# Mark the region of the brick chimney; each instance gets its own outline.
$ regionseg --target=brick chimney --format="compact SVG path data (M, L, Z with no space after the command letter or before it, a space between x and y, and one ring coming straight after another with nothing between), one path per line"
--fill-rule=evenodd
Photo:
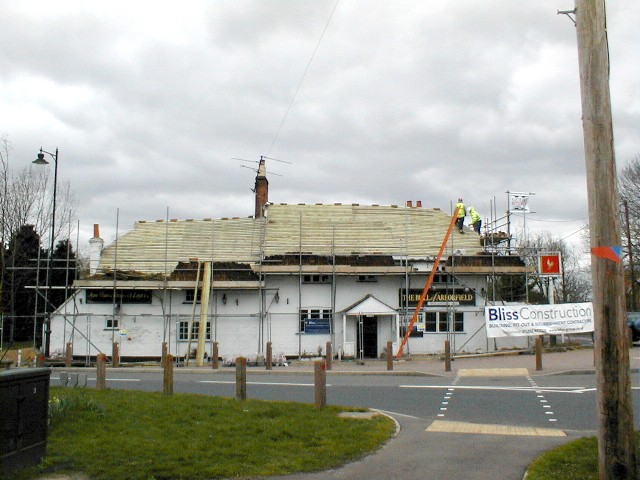
M90 248L89 259L89 265L90 275L95 275L98 269L104 244L103 238L100 238L99 231L99 224L94 224L94 236L89 241Z
M422 208L422 202L421 200L417 200L416 205L416 207L421 208Z
M265 160L261 157L255 182L255 219L263 217L265 204L268 202L268 181L266 177L266 171Z

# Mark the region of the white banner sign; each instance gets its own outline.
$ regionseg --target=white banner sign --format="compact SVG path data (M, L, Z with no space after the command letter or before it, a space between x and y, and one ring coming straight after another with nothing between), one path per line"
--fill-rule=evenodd
M575 333L590 332L594 331L593 304L589 303L533 305L489 306L485 307L485 314L487 330L487 336L491 338L515 336L525 336L547 334L557 335Z
M510 194L510 205L509 210L512 212L529 212L529 207L528 203L529 199L529 194Z

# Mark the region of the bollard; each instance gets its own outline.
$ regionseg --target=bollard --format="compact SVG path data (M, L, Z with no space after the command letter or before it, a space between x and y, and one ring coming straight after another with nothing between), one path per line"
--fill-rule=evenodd
M537 336L535 340L535 345L536 367L536 371L540 371L543 369L542 364L542 336Z
M246 370L247 361L245 357L236 357L236 399L241 400L245 400L247 397Z
M326 365L324 361L314 361L314 373L315 395L315 404L316 408L324 408L326 405Z
M164 368L166 364L166 359L168 352L168 346L167 342L162 342L162 347L161 362L161 366Z
M65 355L65 367L67 368L71 367L72 362L73 352L72 344L73 343L69 342L66 344Z
M450 346L450 342L449 340L445 340L445 369L446 373L451 371L451 361Z
M68 383L68 376L67 372L60 372L59 376L61 384L61 386L62 386L66 387Z
M113 342L112 349L112 366L115 367L119 367L119 346L117 342Z
M20 368L22 364L22 349L18 349L17 356L17 367Z
M272 342L267 342L266 349L266 370L272 370L272 362L273 358L272 349Z
M219 367L219 353L218 342L214 342L213 344L212 351L212 369L218 369Z
M168 353L165 357L164 367L163 369L164 373L163 378L163 393L166 395L172 395L173 391L173 371L174 367L173 356Z
M393 343L392 341L388 341L386 346L386 350L387 370L389 371L393 370Z
M97 365L96 388L97 390L101 390L106 388L106 354L102 353L99 353L96 358Z
M325 356L326 370L332 370L332 359L333 355L332 350L332 345L331 341L327 341L326 344L326 354Z

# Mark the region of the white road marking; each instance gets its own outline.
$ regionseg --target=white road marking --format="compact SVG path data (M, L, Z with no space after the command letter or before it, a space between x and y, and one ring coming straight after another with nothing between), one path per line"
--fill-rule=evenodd
M376 409L372 409L372 410L383 413L393 416L397 416L415 419L420 419L420 417L399 413Z
M138 382L142 381L141 379L123 378L106 378L106 381L110 381L131 382ZM87 381L95 381L97 380L94 376L94 378L89 377L88 376ZM51 380L60 380L60 378L58 377L51 377Z
M316 385L313 383L298 383L276 382L247 382L248 385L254 385L291 386L313 387ZM236 384L236 381L228 381L206 380L202 380L197 383L220 384ZM326 384L327 388L331 386L331 384Z
M456 386L453 390L491 390L514 391L532 391L538 393L546 392L563 393L583 393L596 390L582 387L549 387L541 390L539 387L514 387L492 386ZM445 389L449 388L448 386L436 385L399 385L399 388L432 389Z

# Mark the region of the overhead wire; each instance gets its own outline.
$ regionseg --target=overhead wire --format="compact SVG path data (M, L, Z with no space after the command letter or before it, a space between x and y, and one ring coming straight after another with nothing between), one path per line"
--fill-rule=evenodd
M286 111L280 123L275 135L267 152L267 155L269 155L278 138L283 126L306 76L313 60L319 48L320 44L329 25L340 0L336 0L335 4L323 29L319 39L308 62L300 80L290 101Z

